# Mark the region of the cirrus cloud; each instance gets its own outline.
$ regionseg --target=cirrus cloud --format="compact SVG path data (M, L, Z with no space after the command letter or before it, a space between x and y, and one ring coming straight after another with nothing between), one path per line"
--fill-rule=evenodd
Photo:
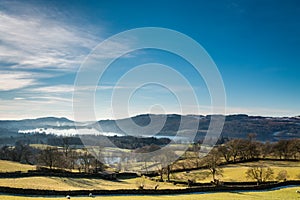
M37 84L37 83L36 79L34 79L31 73L23 72L10 72L0 71L0 91L6 91L23 88L29 86L31 86Z

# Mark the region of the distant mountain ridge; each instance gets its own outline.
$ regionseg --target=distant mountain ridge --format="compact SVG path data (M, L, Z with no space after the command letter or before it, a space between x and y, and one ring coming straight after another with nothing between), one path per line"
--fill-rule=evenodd
M49 127L54 126L52 127L67 126L73 126L74 124L74 122L73 121L63 117L59 118L55 117L45 117L41 118L32 119L14 120L0 120L0 129L3 128L9 129L12 130L20 130L20 128L24 129L33 128L41 128L38 126L45 127Z
M273 117L251 116L243 114L239 114L235 115L227 115L222 134L223 137L234 138L246 138L249 133L254 133L257 135L257 139L261 141L274 141L279 139L300 138L300 117ZM166 115L146 114L139 115L129 118L114 120L100 120L98 122L103 132L112 132L126 135L141 136L153 135L154 131L151 130L157 130L158 125L152 123L152 128L144 132L130 125L132 121L140 126L146 126L151 122L151 118L158 121L166 119L164 126L156 136L173 136L177 133L181 119L188 121L182 128L182 131L187 133L191 132L190 125L196 122L199 120L196 140L202 139L205 135L209 125L211 115L204 116L202 115L184 115L170 114ZM63 130L66 129L75 129L75 122L66 118L47 117L42 118L18 120L0 120L0 137L9 137L17 134L19 130L50 128ZM90 124L82 124L80 128L97 128L96 124L88 123ZM118 122L125 126L128 132L124 133L118 126Z

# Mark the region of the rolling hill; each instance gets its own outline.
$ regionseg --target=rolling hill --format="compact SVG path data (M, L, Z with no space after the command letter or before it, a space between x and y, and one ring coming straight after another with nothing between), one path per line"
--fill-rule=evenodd
M170 137L175 135L179 129L181 119L187 121L180 130L187 134L194 130L191 128L193 124L198 123L197 135L195 140L201 140L205 135L209 125L211 116L182 115L171 114L167 115L162 115L144 114L129 118L114 120L101 120L96 123L85 123L76 128L87 130L94 130L98 132L97 124L101 126L101 132L123 135L130 135L140 137L150 136L165 137ZM251 116L241 114L237 115L227 115L222 133L222 136L228 138L246 138L249 133L255 133L258 141L275 141L279 139L300 138L300 117L273 117ZM33 133L38 132L48 136L49 138L50 133L54 135L59 134L67 134L76 135L75 127L75 123L71 120L64 118L46 117L46 118L15 120L4 120L0 121L0 139L9 141L15 138L24 137L24 134L19 132L22 130L27 130L27 133ZM125 127L126 131L119 128L118 124L121 124L123 128ZM143 128L150 124L152 125L143 130ZM137 125L139 126L132 126L132 121ZM165 122L162 127L160 122L164 122L165 119Z

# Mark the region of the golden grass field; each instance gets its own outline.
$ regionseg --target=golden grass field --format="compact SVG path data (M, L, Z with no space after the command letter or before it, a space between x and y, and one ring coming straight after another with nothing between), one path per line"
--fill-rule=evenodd
M29 170L35 170L36 168L36 166L30 165L22 164L15 162L8 161L2 160L0 160L0 172L13 172L18 171L27 172Z
M72 178L48 177L30 177L26 178L8 178L0 179L0 186L4 186L18 188L37 189L60 190L60 191L65 190L83 190L104 189L110 190L123 189L137 189L141 182L142 178L125 179L117 181L111 181L99 179L94 179ZM154 181L147 179L143 179L144 181L145 189L154 189L155 185L159 184L159 189L174 189L183 188L183 186L178 185L174 186L174 185L170 183L158 183Z
M98 179L69 178L52 177L28 177L24 178L0 178L0 186L20 188L40 189L61 190L79 190L86 189L84 190L101 189L137 189L143 179L144 181L145 189L153 189L157 183L159 185L158 189L173 189L186 187L182 185L174 185L170 183L164 183L152 181L146 178L145 179L141 178L125 179L117 181L113 181ZM280 170L287 170L289 176L288 180L297 180L300 173L300 162L295 162L279 161L275 162L269 161L260 161L258 162L226 165L223 169L224 171L223 176L218 178L222 181L253 181L246 178L245 171L250 167L256 164L262 164L266 166L270 166L275 172L275 178ZM186 181L189 179L194 179L198 182L210 182L212 177L203 178L203 172L207 172L209 170L196 170L189 173L184 172L171 174L171 179ZM26 171L31 169L35 169L35 166L21 164L13 162L0 160L0 171Z
M135 200L179 200L177 199L184 200L199 200L203 199L212 200L300 200L300 194L295 192L300 189L300 187L291 187L287 188L278 190L257 192L222 192L216 193L196 194L174 195L167 195L147 196L149 195L136 196L132 195L128 196L96 196L95 198L87 197L71 197L71 199L80 200L88 200L92 199L99 200L122 200L126 199ZM0 200L54 200L67 199L64 197L60 196L49 198L51 197L26 197L16 196L0 195Z
M146 178L139 178L125 179L117 181L111 181L99 179L67 178L53 177L30 177L26 178L6 178L0 179L0 186L5 186L19 188L46 189L55 190L82 190L105 189L109 190L126 189L137 189L141 182L145 185L145 189L153 189L157 183L159 185L158 189L170 189L183 188L186 186L180 185L174 185L170 183L164 183L152 181ZM135 195L126 196L122 195L114 196L101 196L93 198L94 199L120 200L124 199L139 200L153 200L157 199L166 200L196 200L201 199L224 200L272 200L300 200L300 194L295 192L300 189L300 187L291 187L283 189L270 191L252 192L226 192L197 194L175 195L133 196ZM250 163L234 164L228 165L223 168L224 172L220 180L225 181L251 181L246 178L245 173L248 168L256 164L262 164L271 167L275 173L275 177L280 170L287 170L290 179L297 179L300 172L300 162L296 162L278 161L274 162L270 161L259 161ZM24 171L35 169L35 166L21 164L13 162L0 160L0 171ZM182 172L172 174L171 178L185 181L188 179L194 178L200 182L209 182L212 178L201 179L201 175L205 170L196 170L189 173ZM22 196L0 195L0 200L50 200L67 199L64 197L36 197ZM73 197L70 199L86 200L92 198L88 197Z
M295 162L279 161L273 162L275 161L260 161L258 162L245 163L237 164L233 164L227 165L223 167L223 176L219 176L218 178L222 181L237 181L253 181L255 180L250 180L246 178L246 174L245 174L248 168L252 166L257 164L271 167L274 171L274 177L275 179L278 173L278 172L282 170L286 170L289 176L288 180L295 180L299 178L297 177L300 173L300 162ZM208 170L194 170L196 171L192 171L189 173L182 172L180 173L176 173L172 175L174 179L182 180L186 180L192 177L198 182L210 182L212 178L210 177L203 179L203 172L208 172Z
M16 188L37 189L62 190L80 190L84 189L88 190L97 189L137 189L141 182L144 181L145 189L153 189L157 183L159 185L158 189L169 189L182 188L184 187L179 185L175 186L170 183L158 183L145 178L137 178L127 179L116 181L112 181L100 179L94 179L72 178L48 177L28 177L24 178L0 178L0 186L12 187ZM0 160L0 172L9 172L20 171L24 172L36 169L36 166L22 164L15 162Z

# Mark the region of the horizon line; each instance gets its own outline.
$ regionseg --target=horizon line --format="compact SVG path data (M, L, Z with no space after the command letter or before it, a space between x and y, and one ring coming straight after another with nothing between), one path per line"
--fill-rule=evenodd
M188 114L170 113L140 113L131 116L119 118L114 118L96 119L95 121L115 120L119 120L131 118L144 115L171 115L190 116L205 116L203 117L214 115L228 116L241 115L246 115L251 117L255 117L274 118L295 118L300 117L300 114L292 116L293 115L287 116L289 115L281 116L262 115L258 115L243 113L238 113L218 114L191 114L193 113ZM77 122L88 122L93 121L95 120L76 121L73 119L69 117L63 116L55 116L51 115L53 116L42 116L36 117L20 118L8 119L10 118L3 119L5 118L0 118L0 121L14 121L29 120L33 120L47 118L62 118L66 119L70 121Z

